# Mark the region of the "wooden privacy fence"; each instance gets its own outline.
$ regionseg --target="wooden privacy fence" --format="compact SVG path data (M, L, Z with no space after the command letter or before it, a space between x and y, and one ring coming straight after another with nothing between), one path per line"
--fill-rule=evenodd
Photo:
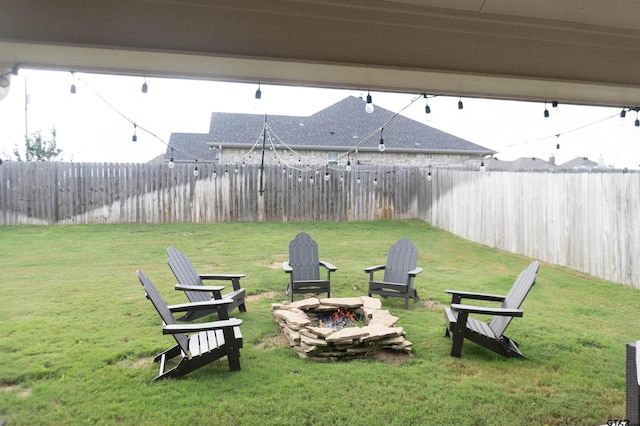
M377 167L350 171L332 170L326 182L323 172L301 172L272 165L266 166L262 177L264 193L260 195L260 169L256 165L227 169L223 165L199 164L199 176L193 176L194 164L178 164L172 169L161 163L135 164L41 163L5 162L0 167L0 220L2 225L30 224L215 222L230 221L353 221L387 219L419 219L472 241L571 268L609 280L640 288L640 173L604 172L486 172L433 168L430 182L425 169Z
M260 189L260 168L256 165L226 169L224 165L198 164L198 176L194 176L194 164L178 164L172 169L161 163L130 164L35 162L6 162L0 166L0 219L2 225L29 224L144 223L190 222L211 223L226 221L346 221L413 218L417 217L417 193L419 173L414 169L403 169L378 167L350 171L330 170L329 180L325 180L325 169L318 172L283 169L274 165L265 166Z
M432 171L433 178L427 191L426 209L421 209L420 218L433 225L475 242L571 268L612 281L640 288L640 173L606 172L487 172L438 169Z

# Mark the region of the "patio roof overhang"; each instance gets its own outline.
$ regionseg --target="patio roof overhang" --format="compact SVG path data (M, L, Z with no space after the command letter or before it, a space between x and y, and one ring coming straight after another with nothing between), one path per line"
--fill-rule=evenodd
M640 1L618 0L615 5L599 0L508 0L310 0L126 0L92 1L0 0L0 65L6 70L17 64L23 67L107 73L301 85L308 86L454 95L614 106L637 106L640 101Z

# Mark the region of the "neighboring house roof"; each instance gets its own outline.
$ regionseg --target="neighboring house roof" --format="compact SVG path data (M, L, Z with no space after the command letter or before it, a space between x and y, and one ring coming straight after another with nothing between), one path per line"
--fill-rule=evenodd
M172 156L175 162L193 162L197 159L199 161L213 161L217 160L216 155L216 151L211 149L208 143L211 139L209 134L187 133L172 133L170 137L169 144L164 156L165 161L169 161Z
M558 166L558 168L564 168L562 169L573 168L588 168L586 169L596 168L599 166L597 162L590 160L586 157L577 157L569 161Z
M553 156L549 162L535 157L522 157L516 160L510 161L503 161L493 157L489 157L484 160L485 166L487 170L520 170L543 169L574 169L578 168L587 169L598 168L599 164L584 157L578 157L563 164L559 165L554 165L554 158Z
M310 116L288 116L214 112L211 116L209 134L198 134L176 133L172 134L164 159L168 160L171 156L171 147L174 148L174 161L192 161L196 158L202 159L212 158L214 152L207 147L234 147L250 149L262 136L265 118L275 143L282 143L294 149L333 150L350 150L370 136L368 141L357 147L362 151L378 149L381 134L379 129L385 124L382 134L386 149L390 152L489 155L495 153L486 148L377 106L372 113L365 113L365 101L352 95Z

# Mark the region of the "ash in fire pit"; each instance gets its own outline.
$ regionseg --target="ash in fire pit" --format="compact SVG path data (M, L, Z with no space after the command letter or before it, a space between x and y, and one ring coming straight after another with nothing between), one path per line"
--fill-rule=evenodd
M274 317L290 344L302 358L333 360L368 356L380 349L391 349L407 354L412 353L412 343L405 339L405 333L402 327L393 327L400 319L381 309L381 300L367 297L357 298L328 298L324 299L310 298L291 303L287 302L272 305Z

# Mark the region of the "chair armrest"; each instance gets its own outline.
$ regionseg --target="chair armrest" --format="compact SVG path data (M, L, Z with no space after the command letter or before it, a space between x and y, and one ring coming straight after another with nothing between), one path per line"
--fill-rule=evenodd
M227 305L233 303L233 299L213 299L209 301L199 302L192 302L180 304L170 305L168 307L171 312L185 312L201 310L208 310L220 306Z
M411 276L415 276L423 271L421 267L416 267L416 268L410 271L408 271L408 275Z
M337 267L328 262L320 260L319 263L320 265L333 272L337 270Z
M238 279L242 278L246 276L245 274L200 274L199 277L203 280L229 280Z
M472 292L452 290L445 290L445 292L452 295L452 303L460 303L462 299L471 299L489 301L503 302L507 296L501 295L490 294L484 293Z
M203 331L220 329L238 326L242 324L242 320L233 318L231 319L211 322L190 324L171 324L163 326L163 334L171 334Z
M290 273L294 270L293 269L290 265L288 261L286 262L282 262L282 268L285 272Z
M469 313L482 314L504 316L519 317L523 317L523 311L519 309L514 309L496 308L475 306L471 305L457 304L451 304L451 309L455 311L465 311Z
M364 268L363 269L364 272L368 273L376 271L383 269L385 269L386 265L376 265L372 266Z
M225 286L214 286L194 285L177 284L174 286L175 290L190 291L218 292L224 290Z

